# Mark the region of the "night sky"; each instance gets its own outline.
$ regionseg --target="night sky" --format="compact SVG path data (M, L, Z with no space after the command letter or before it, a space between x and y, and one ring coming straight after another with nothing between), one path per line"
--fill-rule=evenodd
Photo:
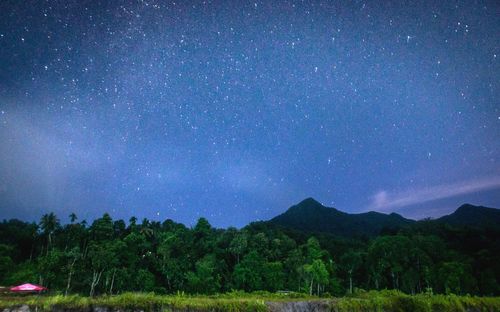
M242 226L252 221L269 219L308 196L347 212L375 210L416 218L448 214L464 202L500 208L500 6L498 1L267 1L258 2L230 1L12 1L0 2L0 217L38 221L42 214L53 211L66 223L71 212L88 221L108 212L115 218L145 217L156 220L172 219L192 226L203 215L216 227Z

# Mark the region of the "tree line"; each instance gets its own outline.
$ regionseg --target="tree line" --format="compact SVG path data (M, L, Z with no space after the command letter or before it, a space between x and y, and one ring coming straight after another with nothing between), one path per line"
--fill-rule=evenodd
M140 224L134 216L127 224L122 220L113 220L108 213L88 224L84 221L79 222L75 214L69 215L69 223L63 225L55 214L50 213L43 216L38 224L14 220L0 222L0 285L14 285L26 282L38 283L54 291L66 294L75 293L89 295L116 294L128 291L154 292L159 294L183 292L201 294L210 294L234 290L253 291L293 291L319 295L343 295L359 289L397 289L411 294L424 292L489 295L499 295L498 279L500 275L499 257L500 246L498 230L457 227L429 222L421 222L405 229L385 229L375 238L363 237L347 239L324 234L299 232L270 225L264 222L253 223L243 228L216 229L204 218L200 218L193 228L168 220L161 222L144 219Z

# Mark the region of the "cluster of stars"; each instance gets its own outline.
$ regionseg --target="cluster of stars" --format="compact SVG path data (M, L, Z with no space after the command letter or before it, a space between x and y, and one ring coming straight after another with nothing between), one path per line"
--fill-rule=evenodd
M0 33L0 110L0 137L9 144L0 154L0 168L2 197L9 198L0 209L16 204L17 189L36 189L20 209L60 209L89 209L93 216L110 207L118 214L137 214L137 209L150 216L160 218L175 217L188 223L202 215L221 225L242 225L254 218L264 219L309 195L338 205L341 209L357 211L377 189L401 187L400 183L424 185L441 182L440 175L449 174L451 180L490 173L498 162L499 144L493 139L500 126L497 47L491 38L499 32L497 18L491 15L495 8L462 6L444 3L411 7L393 3L387 8L368 3L334 4L326 1L240 4L236 2L223 6L209 0L191 5L180 2L144 1L106 4L98 1L92 3L15 5L4 4ZM12 174L25 164L24 179ZM459 166L473 162L481 165L465 170ZM64 195L53 195L53 190L67 187ZM64 207L70 197L73 207Z

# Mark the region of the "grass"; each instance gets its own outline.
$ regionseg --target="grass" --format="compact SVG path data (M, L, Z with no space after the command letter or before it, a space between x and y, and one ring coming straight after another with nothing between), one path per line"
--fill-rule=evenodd
M95 306L112 308L122 310L165 311L226 311L230 312L249 311L269 311L266 302L317 301L327 302L331 312L358 311L392 311L396 312L403 311L429 312L438 311L468 312L500 311L500 297L480 297L445 295L408 295L395 291L369 291L351 296L338 298L319 298L297 293L287 294L273 294L265 292L248 293L234 292L209 296L193 296L180 293L176 295L156 295L152 293L126 293L114 296L103 296L92 298L75 295L67 296L56 295L0 297L0 309L26 304L41 311L50 311L54 307L78 310Z
M392 311L396 312L403 311L428 312L441 311L464 312L473 312L500 311L500 297L480 297L448 295L431 295L427 294L409 295L396 291L389 291L370 291L365 293L355 294L357 296L340 298L333 301L331 307L334 312L353 311Z

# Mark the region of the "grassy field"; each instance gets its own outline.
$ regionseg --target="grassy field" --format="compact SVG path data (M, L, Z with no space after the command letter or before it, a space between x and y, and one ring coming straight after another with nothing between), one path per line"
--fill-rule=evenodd
M148 293L126 293L114 296L103 296L92 298L75 295L69 296L53 295L0 297L0 308L10 308L22 305L29 305L39 311L50 311L54 307L69 309L87 309L91 307L106 307L123 310L166 311L176 310L195 311L284 311L296 304L317 309L321 311L457 311L500 311L500 297L478 297L447 295L407 295L394 291L371 291L353 296L337 298L324 298L312 297L301 294L274 294L262 292L254 293L246 293L236 292L211 296L192 296L181 294L165 296Z

